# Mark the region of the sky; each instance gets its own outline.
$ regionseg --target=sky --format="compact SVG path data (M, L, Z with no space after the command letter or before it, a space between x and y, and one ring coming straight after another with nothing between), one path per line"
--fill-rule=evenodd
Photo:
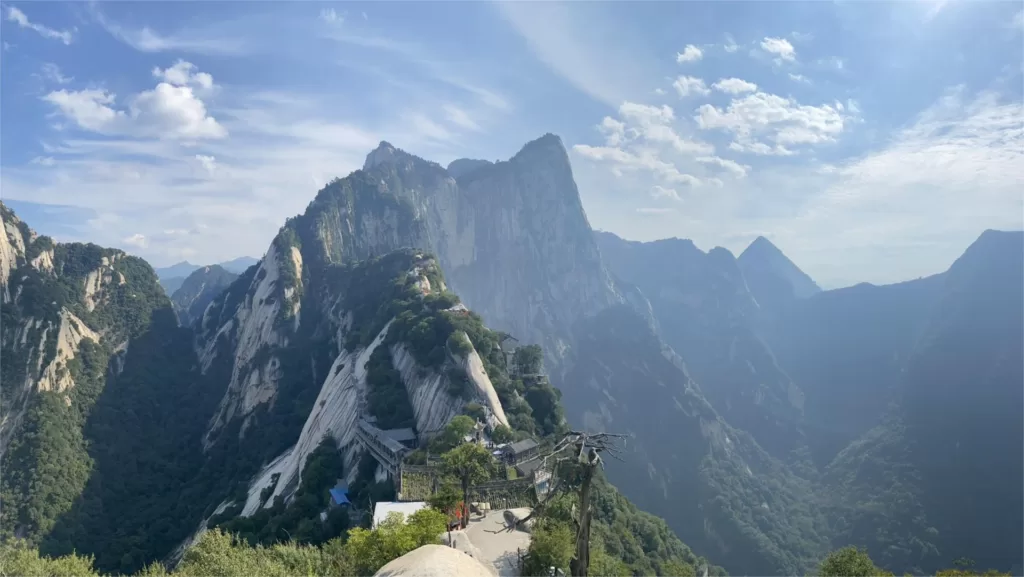
M301 213L320 187L359 168L381 139L441 165L461 157L505 159L545 132L563 139L591 226L634 240L688 237L704 250L721 245L737 254L758 235L769 238L823 287L896 282L944 271L984 229L1024 229L1024 11L1021 3L944 0L821 2L344 3L276 2L0 2L0 197L35 229L63 241L87 241L136 253L159 267L183 260L203 264L263 253L286 217Z

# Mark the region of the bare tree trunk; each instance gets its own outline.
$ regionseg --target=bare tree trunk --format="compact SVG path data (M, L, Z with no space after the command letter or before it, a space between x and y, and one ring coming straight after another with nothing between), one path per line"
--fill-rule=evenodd
M469 479L464 477L462 480L463 500L463 506L461 524L463 530L468 526L470 506L469 501L469 492L470 486Z
M586 468L580 491L580 519L576 545L576 555L571 564L571 572L573 577L587 577L589 568L591 512L590 507L590 498L591 484L597 466L591 465Z

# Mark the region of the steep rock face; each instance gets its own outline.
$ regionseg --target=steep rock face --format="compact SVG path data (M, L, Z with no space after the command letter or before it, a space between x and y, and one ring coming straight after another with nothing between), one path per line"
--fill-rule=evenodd
M413 356L403 344L391 345L392 366L400 373L412 406L416 422L416 427L424 441L432 434L438 432L454 417L462 413L466 400L460 397L453 397L449 391L449 380L447 376L418 365ZM469 400L475 401L487 408L490 419L489 425L509 425L500 401L476 351L472 350L465 358L451 357L453 361L466 376L472 388L468 395Z
M18 265L19 258L24 258L26 240L19 226L20 222L6 207L1 207L0 212L2 219L2 230L0 230L0 285L4 286L3 303L11 299L7 291L8 281L12 272Z
M171 294L171 300L180 321L183 326L191 325L195 320L201 318L207 306L239 276L228 271L218 265L212 265L197 269L186 278L178 289Z
M817 284L802 271L773 244L760 235L743 252L738 259L739 266L743 273L750 291L761 307L771 311L787 305L795 300L810 297L822 291Z
M772 351L753 330L757 305L750 293L735 258L726 249L716 248L705 254L689 240L672 239L643 243L626 241L612 234L599 232L596 236L607 266L617 277L637 286L647 298L658 323L658 331L672 348L681 355L694 379L700 383L708 399L728 422L742 424L764 448L777 457L786 459L806 443L801 428L804 393L778 365Z
M43 369L36 385L39 391L48 391L63 392L74 386L74 381L68 369L68 362L74 358L83 339L90 339L96 342L100 342L100 336L86 325L83 321L65 309L61 309L56 341L56 348L53 358Z
M345 470L353 474L359 451L355 438L358 420L365 417L366 375L366 365L373 352L382 344L387 332L387 325L377 336L369 346L351 353L343 350L334 361L327 379L321 387L313 409L306 421L295 445L276 458L252 481L246 502L241 514L247 516L253 514L262 506L270 506L277 496L290 497L296 488L308 455L319 445L325 435L332 436L344 452ZM279 475L273 492L265 501L261 501L261 493L264 488L272 484L274 475Z
M252 275L243 276L236 283L242 283L237 287L232 287L235 293L244 292L231 317L222 324L216 323L214 315L222 314L223 308L207 308L202 323L204 327L211 325L220 327L214 332L202 334L200 354L204 369L208 369L218 351L221 335L226 336L231 344L232 374L219 410L211 422L207 437L207 447L212 443L223 426L237 416L246 420L259 405L272 402L277 393L279 361L271 352L271 348L287 343L287 337L278 320L283 303L283 291L287 288L281 278L281 260L286 257L291 264L290 252L280 256L278 246L273 244Z
M510 160L474 170L459 179L459 187L464 190L473 235L464 242L472 242L473 259L469 261L449 260L448 279L456 291L493 326L514 334L525 341L543 344L546 353L556 360L564 355L573 323L578 319L623 301L603 263L582 206L566 152L559 138L549 134L529 143Z

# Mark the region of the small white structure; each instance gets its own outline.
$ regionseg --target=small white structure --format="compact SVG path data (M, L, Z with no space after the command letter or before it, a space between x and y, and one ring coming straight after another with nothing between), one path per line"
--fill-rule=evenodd
M375 504L373 513L372 524L372 528L376 528L381 522L385 520L390 513L395 512L402 514L404 519L408 519L408 517L420 510L428 506L426 502L420 501L414 502L379 502Z

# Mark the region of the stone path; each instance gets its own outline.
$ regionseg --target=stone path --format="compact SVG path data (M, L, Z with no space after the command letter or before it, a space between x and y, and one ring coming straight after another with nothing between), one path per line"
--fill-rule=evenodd
M492 569L492 575L500 577L518 577L518 551L526 552L530 543L530 534L519 530L507 531L503 514L505 510L499 509L482 516L473 516L468 527L463 530L450 532L456 548L466 553ZM442 535L442 542L448 545L448 533Z

